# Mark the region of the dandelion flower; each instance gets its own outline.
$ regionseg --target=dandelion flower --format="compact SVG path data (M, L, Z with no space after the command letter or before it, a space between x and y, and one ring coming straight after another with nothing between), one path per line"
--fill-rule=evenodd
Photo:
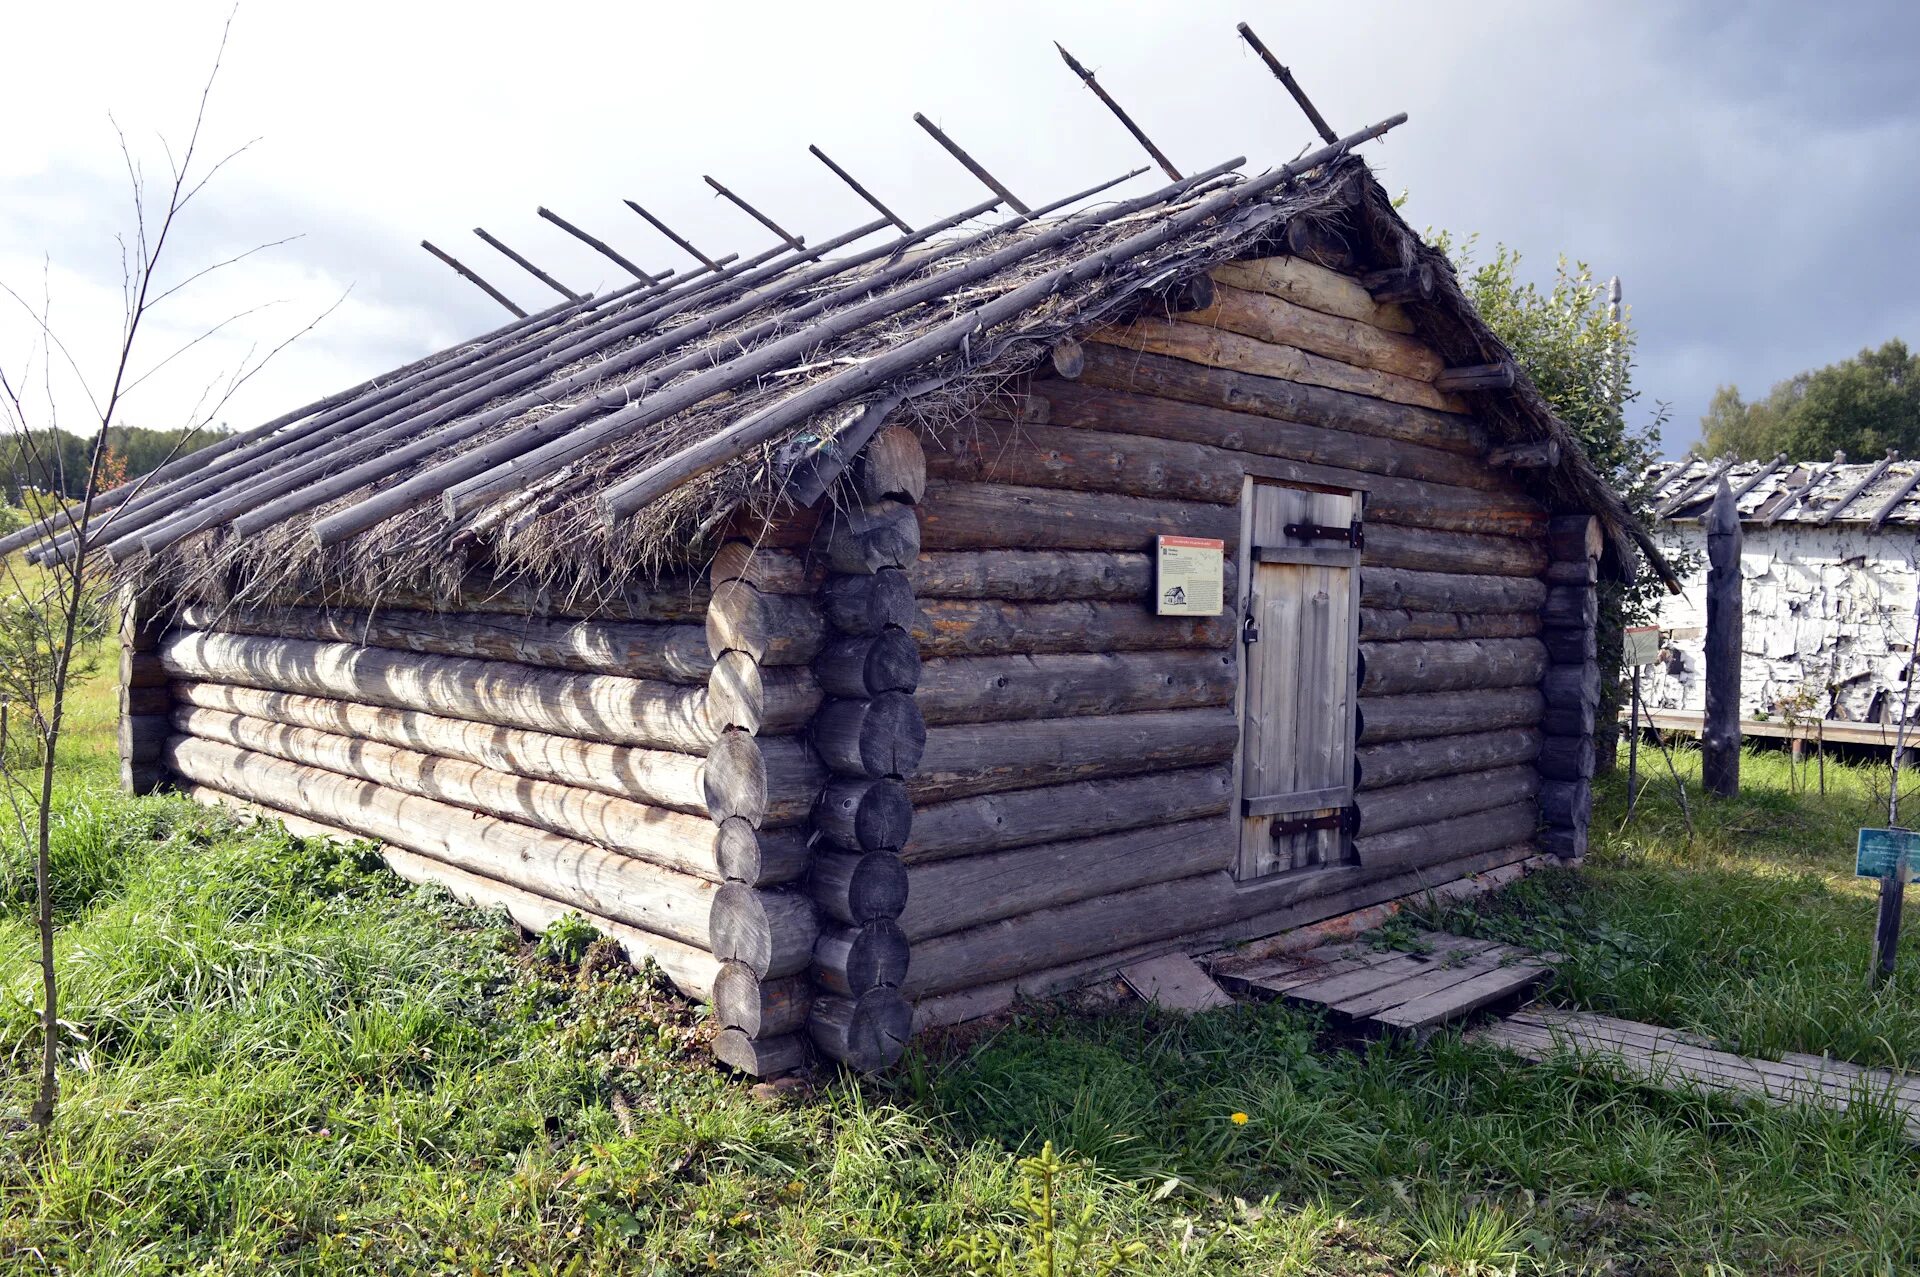
M1248 1113L1236 1111L1230 1115L1230 1121L1236 1125L1245 1125L1250 1121Z

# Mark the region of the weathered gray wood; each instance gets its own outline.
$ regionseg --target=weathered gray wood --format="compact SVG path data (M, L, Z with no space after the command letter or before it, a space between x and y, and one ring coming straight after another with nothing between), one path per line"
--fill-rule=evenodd
M1361 574L1362 606L1420 611L1537 612L1549 600L1549 590L1544 582L1534 578L1505 575L1469 575L1363 566Z
M891 692L865 699L830 700L824 704L809 728L810 740L828 767L838 775L857 777L909 776L919 764L928 738L927 727L911 694Z
M776 1077L804 1067L810 1059L807 1040L797 1033L771 1037L755 1038L736 1028L725 1028L715 1035L711 1050L720 1062L751 1077L764 1078Z
M350 776L418 796L515 821L624 852L664 867L718 882L728 877L722 866L723 827L708 819L567 785L524 777L458 760L300 726L290 726L218 710L181 705L171 717L178 732ZM729 837L767 843L764 866L784 869L793 877L805 863L804 840L798 832L756 831L739 821ZM737 848L732 854L737 861L749 859Z
M909 887L907 870L898 856L891 852L843 852L821 848L813 857L808 887L815 904L831 918L845 925L858 926L875 920L899 917L907 904Z
M1363 747L1355 754L1361 791L1384 789L1436 778L1451 777L1534 762L1542 750L1542 738L1537 731L1523 726L1498 730L1393 742Z
M1433 297L1435 289L1432 267L1424 262L1410 267L1398 267L1372 271L1360 276L1360 281L1377 303L1392 304L1429 301Z
M1463 773L1362 792L1356 799L1359 815L1358 837L1368 837L1416 827L1429 827L1441 821L1529 799L1541 791L1540 775L1533 767L1520 764L1487 771Z
M1413 480L1368 475L1270 457L1237 454L1239 462L1248 475L1300 487L1358 489L1367 493L1367 518L1370 525L1386 523L1426 529L1517 537L1531 537L1543 528L1547 517L1542 507L1530 497L1510 492L1493 492Z
M743 651L725 651L716 658L708 683L704 712L707 725L716 731L736 728L753 733L780 734L798 729L822 700L818 684L806 671L780 667L764 667Z
M923 657L932 658L1161 650L1185 648L1229 648L1237 636L1237 625L1224 608L1220 616L1198 617L1157 616L1143 603L1080 601L1013 603L998 600L944 599L921 601L921 618L913 633Z
M805 973L769 979L758 977L745 965L735 962L720 963L713 985L712 999L716 1021L724 1027L736 1028L750 1038L764 1038L797 1032L804 1027L812 997L812 982Z
M1597 665L1591 661L1578 664L1558 664L1547 666L1539 683L1546 704L1553 707L1576 705L1598 705L1600 693L1600 681ZM1555 734L1580 734L1568 732L1560 732Z
M1507 805L1370 836L1364 834L1354 839L1354 851L1361 865L1375 868L1405 866L1435 858L1450 859L1487 851L1531 839L1540 820L1534 799L1529 798Z
M118 704L120 713L124 716L164 715L172 711L172 697L169 685L164 682L157 686L123 687L119 689Z
M1540 774L1549 779L1559 781L1576 781L1589 779L1594 773L1595 761L1590 737L1584 735L1570 736L1550 735L1543 738L1537 764Z
M690 684L704 683L712 664L705 637L698 625L559 620L488 613L427 612L387 609L368 611L298 607L250 609L193 604L180 610L181 628L352 644L419 653L515 662L550 669L612 674ZM801 635L785 647L802 647Z
M390 842L476 874L711 951L717 925L714 902L728 888L587 843L335 773L196 737L174 736L167 742L165 760L175 772L193 781L266 805L307 815L376 840Z
M1541 785L1539 793L1539 809L1543 823L1554 826L1578 827L1585 824L1591 804L1590 782L1584 779L1567 781L1549 780Z
M816 999L808 1022L808 1032L816 1048L824 1055L858 1072L874 1072L891 1066L903 1056L912 1030L912 1007L896 988L873 989L856 999L827 996Z
M1188 322L1213 325L1265 341L1290 346L1341 362L1424 381L1432 381L1444 370L1441 357L1417 337L1387 330L1366 322L1322 312L1275 295L1219 284L1211 306L1186 316Z
M1598 613L1597 591L1590 585L1554 585L1547 590L1541 613L1544 625L1550 628L1590 629L1596 624Z
M710 935L712 952L721 960L741 963L759 977L785 976L804 969L810 961L819 926L813 906L803 891L785 888L759 888L732 882L721 885L712 898Z
M878 431L859 454L851 471L854 490L864 504L872 505L885 500L915 504L923 496L928 473L926 455L917 431L901 426L889 426Z
M119 719L118 734L119 755L123 764L145 764L154 762L162 756L164 746L172 730L167 714L124 715Z
M1487 971L1405 1002L1376 1016L1379 1023L1407 1031L1427 1030L1494 1002L1521 994L1552 974L1551 968L1538 963L1517 963Z
M792 828L758 830L741 816L726 816L718 822L717 863L724 880L744 882L750 885L769 885L796 880L804 874L810 853L804 834Z
M898 922L883 918L855 928L833 925L823 927L815 944L812 970L816 983L828 992L854 999L876 988L904 986L909 976L910 945Z
M1468 689L1490 689L1537 684L1547 667L1544 647L1536 638L1471 640L1457 642L1431 641L1361 644L1364 666L1360 687L1364 696L1375 696Z
M337 644L179 630L164 640L160 655L175 678L233 683L416 710L611 743L698 751L707 747L717 735L706 719L706 690L618 676L559 673L506 662L396 653ZM811 695L770 708L766 721L795 727L811 716Z
M1135 712L1230 704L1237 676L1231 652L1182 650L1162 653L1099 652L1050 655L958 657L927 662L916 699L929 725Z
M1221 822L1203 819L1170 826L1156 826L1105 835L918 864L910 871L911 893L899 921L912 941L1087 898L1230 866L1233 854L1231 840L1222 837Z
M1143 601L1151 597L1154 570L1149 554L1138 552L1024 550L924 551L910 571L914 591L922 598L998 599L1017 602L1076 600Z
M656 582L648 578L596 582L593 587L573 594L559 593L531 581L503 582L477 571L466 574L448 590L427 587L387 586L371 597L345 585L331 584L319 590L291 585L248 594L252 606L321 606L363 611L394 609L425 612L479 612L514 615L661 622L703 623L709 592L706 581L688 577L669 577Z
M1545 645L1549 661L1554 664L1582 664L1596 660L1598 649L1596 627L1542 629L1540 636Z
M1548 563L1544 572L1544 578L1549 585L1593 585L1598 581L1598 558L1584 558L1579 560L1558 560Z
M1146 436L1052 426L999 426L979 421L974 428L949 435L927 458L927 473L948 482L988 482L1031 487L1232 504L1238 500L1242 481L1236 467L1224 463L1219 448Z
M1573 737L1592 737L1597 721L1597 703L1583 698L1573 697L1553 703L1544 703L1539 719L1540 730L1549 735ZM1552 669L1576 668L1556 666Z
M1218 282L1284 299L1320 313L1348 318L1393 333L1414 334L1416 325L1399 307L1375 302L1354 278L1290 255L1227 262L1214 266L1210 273Z
M1491 466L1529 470L1551 469L1560 465L1562 454L1559 440L1547 439L1506 445L1491 449L1487 455L1487 461Z
M833 572L849 574L869 574L886 567L903 568L912 564L919 553L923 534L915 506L896 501L883 501L873 505L848 508L835 507L822 517L819 546Z
M754 538L724 541L716 550L708 568L709 577L714 587L736 579L752 586L763 594L811 595L821 586L826 574L825 565L802 554L766 545Z
M1177 534L1237 541L1239 518L1233 507L1206 503L982 483L931 480L922 506L922 545L929 550L1022 549L1042 544L1057 550L1147 550L1156 534Z
M1590 515L1556 515L1549 523L1547 541L1550 557L1555 561L1582 561L1601 558L1605 547L1605 534L1598 518Z
M1118 715L1034 720L998 724L944 726L928 730L926 750L916 773L907 782L916 806L996 791L1214 764L1230 757L1238 738L1238 724L1230 711L1211 708Z
M803 743L793 738L758 738L741 731L723 732L708 750L700 775L702 800L709 814L716 821L736 815L755 825L782 824L802 818L825 778L824 768Z
M1541 538L1451 532L1381 523L1370 508L1362 572L1378 567L1440 572L1530 577L1539 575L1549 566L1545 544Z
M910 630L917 624L918 613L913 586L906 570L887 568L870 574L845 574L831 576L822 588L820 599L822 609L832 627L845 635L873 635L889 627Z
M1230 385L1196 393L1193 402L1179 402L1180 396L1158 397L1153 389L1142 386L1140 393L1042 382L1035 389L1050 398L1053 433L1096 432L1103 438L1132 435L1203 447L1224 461L1236 454L1266 456L1367 474L1498 491L1512 488L1511 481L1488 469L1477 455L1463 455L1460 449L1437 443L1433 423L1421 418L1402 430L1390 421L1381 429L1359 431L1316 425L1260 412L1256 404L1245 404ZM1450 441L1461 427L1449 426L1445 437Z
M849 851L895 850L904 846L912 828L914 812L904 784L895 778L834 780L825 787L815 811L814 826L834 844Z
M773 666L803 664L812 659L824 641L825 623L813 601L794 594L764 593L746 581L736 580L715 584L706 617L704 638L708 651L714 658L729 650L747 653L759 664Z
M1501 689L1430 693L1364 698L1360 702L1362 728L1358 737L1362 745L1536 726L1541 720L1544 701L1536 688L1512 687Z
M1392 642L1414 640L1448 640L1527 637L1543 635L1538 613L1425 611L1363 608L1360 613L1360 639L1365 642Z
M120 654L119 671L119 682L122 687L141 688L164 686L169 678L163 663L154 651L139 652L123 647ZM157 646L158 636L154 640Z
M874 635L836 637L828 642L814 661L813 669L822 689L828 696L860 698L892 691L914 691L923 673L918 645L905 630L886 629Z
M1709 561L1706 588L1706 636L1703 647L1705 670L1705 704L1701 738L1703 788L1710 794L1733 797L1739 790L1741 736L1740 711L1744 610L1740 565L1742 529L1736 503L1723 477L1703 522Z
M913 813L914 827L903 856L911 866L961 856L1152 826L1166 826L1207 817L1225 817L1233 790L1231 771L1218 766L978 795L922 807Z
M1585 856L1588 849L1588 828L1584 825L1577 827L1549 827L1538 832L1536 839L1542 852L1567 860L1575 860Z
M1478 391L1510 389L1515 384L1516 368L1511 361L1502 361L1497 363L1449 367L1432 379L1437 388L1450 391Z

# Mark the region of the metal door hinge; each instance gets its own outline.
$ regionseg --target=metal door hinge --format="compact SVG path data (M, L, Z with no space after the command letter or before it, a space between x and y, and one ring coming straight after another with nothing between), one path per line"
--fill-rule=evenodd
M1364 535L1361 523L1356 520L1347 526L1300 523L1291 523L1284 525L1284 533L1288 537L1311 542L1318 540L1341 540L1357 550L1364 547Z
M1301 833L1320 830L1337 830L1351 832L1357 828L1358 809L1351 805L1335 812L1319 816L1272 820L1269 826L1270 837L1276 839Z

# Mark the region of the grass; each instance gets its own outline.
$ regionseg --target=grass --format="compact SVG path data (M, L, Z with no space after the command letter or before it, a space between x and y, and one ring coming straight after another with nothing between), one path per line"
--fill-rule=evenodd
M1311 1018L1271 1005L1184 1019L1032 1007L999 1024L926 1042L890 1076L764 1101L705 1063L701 1016L573 934L540 950L497 919L397 881L368 854L247 828L173 798L125 799L110 791L111 747L79 737L61 797L62 968L68 987L64 1110L47 1141L5 1120L30 1099L32 936L17 891L0 909L0 1149L0 1271L31 1273L1041 1273L1506 1273L1889 1273L1920 1262L1920 1158L1884 1120L1649 1091L1573 1065L1528 1066L1445 1035L1426 1045L1331 1050ZM1722 805L1691 795L1700 838L1689 841L1670 791L1653 790L1624 834L1604 839L1584 874L1544 874L1444 920L1566 953L1560 1000L1715 1033L1750 1050L1825 1050L1867 1062L1910 1062L1920 1033L1910 964L1890 993L1869 996L1862 981L1872 900L1847 875L1852 826L1869 822L1884 770L1829 767L1830 795L1792 794L1777 755L1748 761L1748 797ZM1619 825L1622 795L1607 781L1599 823Z

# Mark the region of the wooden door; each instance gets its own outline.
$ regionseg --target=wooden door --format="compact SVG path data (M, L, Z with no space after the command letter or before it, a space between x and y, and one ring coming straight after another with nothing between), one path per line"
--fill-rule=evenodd
M1353 801L1353 759L1358 672L1358 623L1361 496L1255 483L1252 488L1245 580L1248 584L1243 632L1241 835L1236 877L1244 879L1347 861L1351 839L1343 816Z

